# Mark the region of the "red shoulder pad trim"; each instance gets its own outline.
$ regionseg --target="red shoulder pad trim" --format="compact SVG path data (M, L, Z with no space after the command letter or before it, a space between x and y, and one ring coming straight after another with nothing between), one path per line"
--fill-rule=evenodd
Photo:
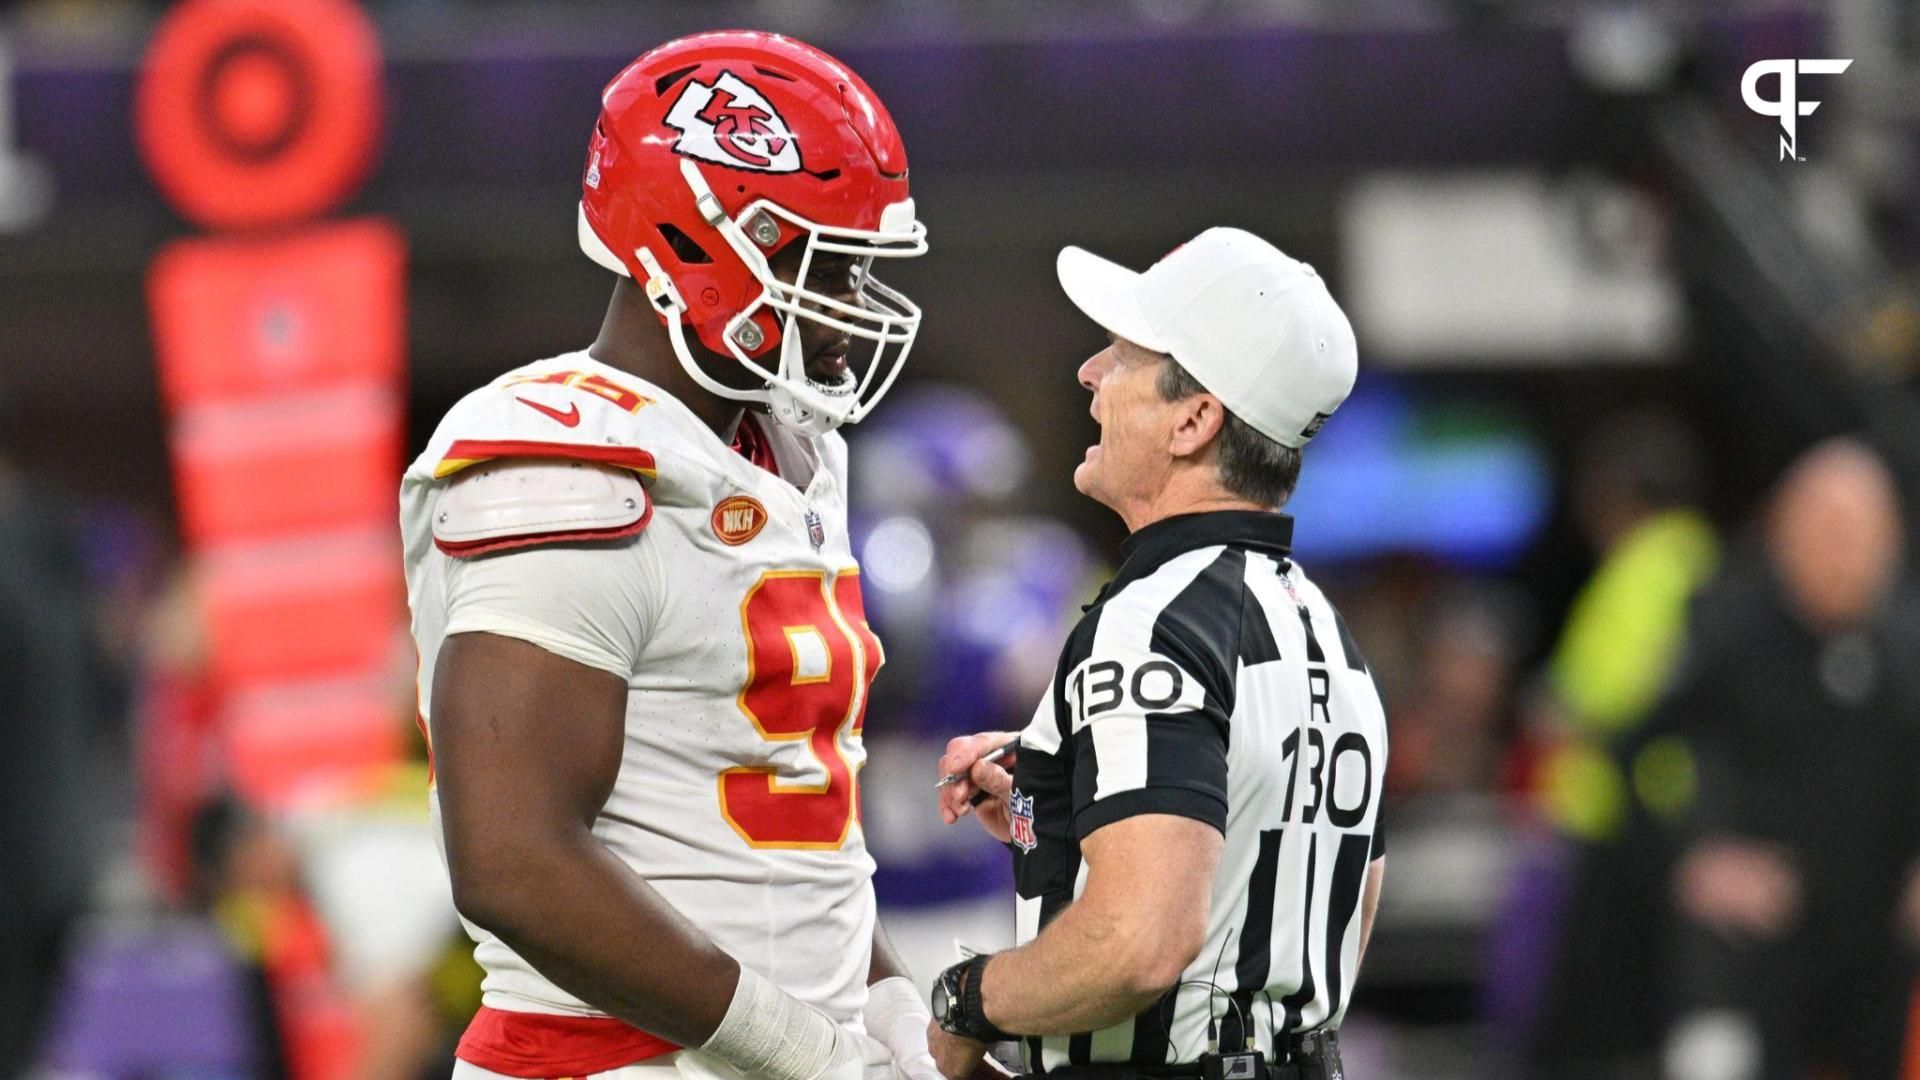
M503 551L568 542L599 541L618 539L637 535L647 527L653 515L653 505L650 498L640 520L631 524L598 529L569 530L465 542L447 542L436 536L434 542L441 552L455 558L470 558Z
M470 466L494 459L515 457L546 458L586 461L629 469L651 480L656 476L655 458L648 452L639 448L528 440L455 440L434 470L435 478L442 479Z

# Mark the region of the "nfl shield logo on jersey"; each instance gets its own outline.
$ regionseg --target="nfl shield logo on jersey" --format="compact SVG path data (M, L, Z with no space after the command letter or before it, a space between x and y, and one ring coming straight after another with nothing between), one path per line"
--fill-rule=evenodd
M805 513L804 518L808 528L808 535L811 544L816 551L820 550L824 544L826 537L823 519L819 513L810 507Z
M1010 840L1024 852L1032 852L1037 845L1034 827L1034 801L1032 796L1023 794L1017 788L1011 793L1010 810Z

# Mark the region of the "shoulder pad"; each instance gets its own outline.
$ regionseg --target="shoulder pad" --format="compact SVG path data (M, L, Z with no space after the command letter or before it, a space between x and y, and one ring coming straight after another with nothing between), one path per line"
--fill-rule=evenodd
M573 364L565 357L518 369L464 396L442 420L413 471L426 479L443 480L481 463L501 459L561 459L616 466L632 470L650 483L655 474L655 450L664 425L657 398L640 390L658 390L639 378L614 379L615 372L600 373L588 362Z
M612 372L594 375L545 362L469 393L448 412L407 474L424 483L444 482L482 463L512 460L562 460L617 467L638 474L655 502L675 503L672 493L692 493L693 501L705 500L715 460L732 455L695 416L650 382Z
M554 543L612 539L635 535L645 528L653 510L645 488L633 471L577 461L506 459L475 465L460 472L447 485L435 508L432 529L437 548L448 555L464 558L504 550Z

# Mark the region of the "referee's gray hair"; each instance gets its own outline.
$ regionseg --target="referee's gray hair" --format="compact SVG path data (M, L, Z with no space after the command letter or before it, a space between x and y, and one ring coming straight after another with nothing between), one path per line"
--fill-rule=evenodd
M1217 465L1222 486L1235 495L1264 506L1277 508L1285 504L1296 486L1302 463L1301 451L1281 444L1265 436L1228 410L1222 410L1225 414L1218 440ZM1162 361L1155 386L1163 401L1176 402L1206 392L1206 388L1172 357L1165 354L1156 354Z

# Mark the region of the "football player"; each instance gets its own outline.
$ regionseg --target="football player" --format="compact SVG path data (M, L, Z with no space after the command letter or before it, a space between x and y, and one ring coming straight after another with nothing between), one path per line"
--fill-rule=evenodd
M602 329L591 347L509 371L456 404L406 474L401 495L408 594L420 660L419 697L438 772L434 803L456 899L485 971L484 1004L460 1043L455 1077L748 1075L787 1080L936 1077L926 1051L927 1012L877 925L857 789L867 688L884 655L866 620L847 529L845 444L834 428L863 417L889 389L919 328L920 310L872 274L876 261L923 254L901 139L884 105L855 73L817 49L777 35L723 31L676 40L641 57L608 84L586 158L577 229L586 254L619 276Z

